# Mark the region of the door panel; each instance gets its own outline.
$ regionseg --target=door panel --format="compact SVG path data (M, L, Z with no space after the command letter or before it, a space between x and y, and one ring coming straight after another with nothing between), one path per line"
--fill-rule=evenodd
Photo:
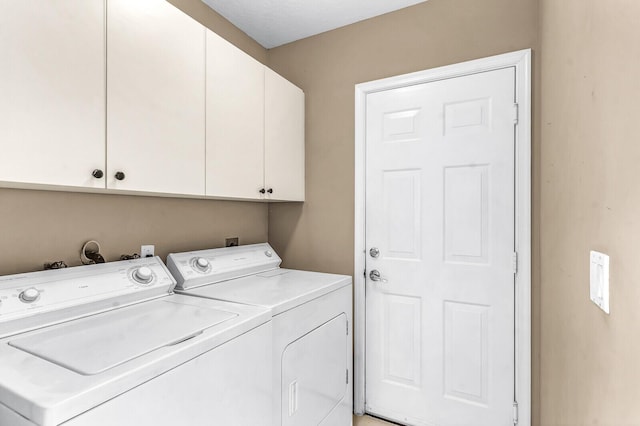
M383 322L385 327L384 356L384 381L393 384L418 387L421 385L421 360L422 356L421 313L421 298L390 294L384 294L384 313Z
M488 260L488 184L488 178L489 174L488 165L478 165L474 166L444 167L444 221L443 225L445 240L445 262L461 262L481 264L486 264Z
M381 277L379 281L367 280L366 307L366 411L409 425L511 425L514 382L514 278L512 264L514 245L514 126L515 72L513 68L499 70L375 93L367 96L366 151L366 248L377 247L381 254L377 257L367 255L367 274L377 269Z
M287 201L304 201L305 195L305 152L304 148L305 128L305 100L303 91L270 69L265 67L265 136L264 183L267 190L267 199Z
M490 307L486 306L463 303L445 301L444 306L444 386L445 396L467 402L478 403L486 405L488 401L488 355L487 351L488 335L488 312Z
M207 111L206 152L207 176L206 193L211 196L261 199L259 190L264 186L264 66L260 63L213 32L207 30Z
M91 173L95 169L105 170L105 71L104 0L73 0L57 1L21 0L0 2L0 140L3 144L0 159L0 181L98 188L105 188L105 179L94 178Z
M420 213L421 187L420 170L393 170L391 171L383 171L383 190L385 197L383 202L384 214L384 220L387 227L386 232L386 240L388 248L387 257L410 259L420 259L421 241L420 235L421 219Z
M108 41L107 72L107 151L108 165L107 188L167 193L198 195L205 195L205 31L203 26L164 0L107 0L107 37ZM124 180L118 180L113 177L119 170L125 174Z

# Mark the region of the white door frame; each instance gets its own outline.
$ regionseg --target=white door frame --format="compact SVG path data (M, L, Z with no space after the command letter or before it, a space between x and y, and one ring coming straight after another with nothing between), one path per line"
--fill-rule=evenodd
M365 324L366 314L365 291L366 279L364 274L366 257L365 236L365 178L366 96L371 93L510 67L514 67L516 76L516 102L519 106L518 126L516 126L515 171L516 186L515 249L518 254L518 268L515 280L515 366L515 387L517 406L518 425L531 425L531 49L509 53L359 84L355 86L355 221L354 244L354 328L354 410L357 415L365 414Z

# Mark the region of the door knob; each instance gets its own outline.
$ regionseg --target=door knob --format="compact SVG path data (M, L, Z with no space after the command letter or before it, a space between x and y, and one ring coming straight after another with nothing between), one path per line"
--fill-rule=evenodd
M267 193L272 194L273 193L273 189L271 188L270 187L267 191Z
M380 272L377 270L372 270L369 275L369 277L372 281L377 282L387 283L387 279L382 278Z
M104 175L103 171L99 169L94 169L92 173L92 176L97 179L101 179Z
M265 194L266 190L263 188L262 187L259 191L259 193L264 194Z
M125 174L123 172L119 171L115 174L115 178L120 181L124 180L125 178Z
M378 248L374 247L372 247L369 252L370 256L373 258L378 258L380 254L380 252Z

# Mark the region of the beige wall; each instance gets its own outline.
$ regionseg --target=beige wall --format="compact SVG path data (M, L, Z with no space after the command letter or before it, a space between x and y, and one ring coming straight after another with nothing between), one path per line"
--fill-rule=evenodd
M640 236L640 144L637 137L640 57L638 46L640 38L640 3L636 0L611 0L603 2L579 0L541 0L542 32L542 164L541 251L542 255L541 322L541 424L545 426L562 425L640 425L640 370L637 366L640 359L639 326L640 322L640 265L638 247ZM592 248L611 255L611 315L607 316L589 301L589 252Z
M306 95L306 200L304 204L274 204L270 206L269 226L270 242L283 257L285 266L349 274L353 274L354 152L354 87L357 83L526 48L536 48L538 40L538 0L431 0L425 3L280 47L269 51L269 65L302 88ZM533 345L534 411L537 406L538 384L537 363L539 348L537 339L538 283L537 272L534 276L534 341ZM538 265L537 250L539 144L535 132L534 141L534 265ZM536 103L538 84L534 82ZM536 51L533 62L538 66Z
M99 241L108 260L117 260L121 254L139 252L141 244L156 244L156 253L164 257L168 252L223 246L225 237L238 235L242 244L266 241L268 237L268 206L256 203L90 194L4 189L0 189L0 275L40 270L45 262L63 260L70 265L80 264L79 253L83 243L93 238ZM200 0L171 0L174 4L260 61L266 62L267 51L223 18L204 5Z
M282 252L289 266L311 269L322 269L351 274L353 267L354 155L354 87L357 83L535 46L537 41L537 0L432 0L425 3L276 48L269 52L269 65L303 89L306 95L306 200L305 204L271 204L269 225L272 243Z
M207 6L202 0L167 0L172 4L216 33L245 52L264 64L267 64L268 51L255 41L220 15Z
M156 253L164 258L170 252L224 246L224 237L239 236L242 244L267 241L267 205L253 203L116 195L68 193L62 192L0 189L0 213L2 233L0 240L0 275L14 273L40 270L45 262L63 260L70 265L78 265L80 250L84 242L94 239L101 243L103 253L109 261L116 260L123 254L139 253L141 244L155 244Z

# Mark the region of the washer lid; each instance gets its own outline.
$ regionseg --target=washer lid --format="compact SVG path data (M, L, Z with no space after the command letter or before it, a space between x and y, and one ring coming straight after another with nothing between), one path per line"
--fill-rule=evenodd
M237 313L169 301L162 301L158 303L145 303L96 315L37 332L10 340L9 345L83 375L95 375L163 347L175 345L200 334L205 329L237 317Z

